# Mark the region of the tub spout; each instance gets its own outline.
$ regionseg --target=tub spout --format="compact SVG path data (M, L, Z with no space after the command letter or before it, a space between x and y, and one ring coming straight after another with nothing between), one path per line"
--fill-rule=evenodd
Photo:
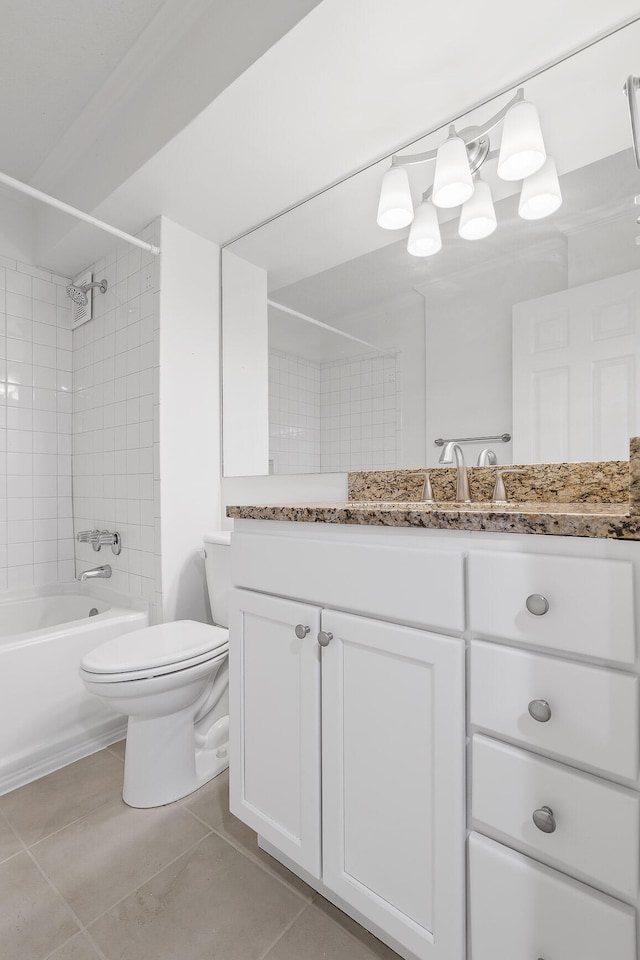
M83 583L89 579L98 578L110 578L112 574L112 570L110 564L106 564L101 566L84 571L76 580Z

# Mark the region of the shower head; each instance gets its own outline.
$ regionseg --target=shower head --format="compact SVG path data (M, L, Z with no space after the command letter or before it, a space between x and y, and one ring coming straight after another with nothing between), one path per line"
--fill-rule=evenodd
M99 288L101 293L106 293L108 284L106 278L100 282L95 282L79 285L69 284L66 288L67 295L72 301L80 306L86 306L88 303L87 291L95 287Z

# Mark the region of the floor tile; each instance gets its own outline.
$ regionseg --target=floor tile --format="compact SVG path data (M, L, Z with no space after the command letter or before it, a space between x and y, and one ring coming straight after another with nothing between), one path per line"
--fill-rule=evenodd
M0 948L2 957L12 960L43 960L53 950L72 936L79 929L64 904L51 888L26 851L0 864Z
M84 934L80 933L50 955L46 960L99 960L99 956Z
M108 749L121 759L123 762L125 755L126 740L122 740L108 746Z
M347 960L399 960L398 955L321 897L318 897L300 916L267 954L264 960Z
M122 794L123 766L119 759L107 750L102 750L1 797L0 808L13 828L27 845L34 843Z
M23 849L22 845L17 837L0 812L0 863Z
M163 868L208 833L208 829L178 805L148 809L136 809L126 806L122 800L114 800L32 847L32 853L45 873L65 898L84 925L96 918Z
M89 932L109 960L258 960L305 906L305 900L215 834L210 836L90 926Z
M228 771L225 771L208 784L198 790L194 795L184 802L186 807L246 855L259 862L286 883L293 887L299 894L311 901L316 892L285 867L258 847L256 833L229 812L229 786Z

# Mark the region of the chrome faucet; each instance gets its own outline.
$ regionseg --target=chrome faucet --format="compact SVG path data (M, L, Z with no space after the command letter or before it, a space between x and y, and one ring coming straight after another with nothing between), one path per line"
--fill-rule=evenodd
M456 501L466 503L471 502L469 487L467 470L462 449L457 443L450 441L444 445L442 452L439 459L439 463L444 464L451 464L455 461L457 469L456 492Z
M481 467L486 466L495 466L498 462L496 453L491 448L484 448L479 454L477 462L477 466Z
M76 580L80 582L84 582L90 579L97 578L110 578L112 574L112 567L108 564L100 566L84 571Z

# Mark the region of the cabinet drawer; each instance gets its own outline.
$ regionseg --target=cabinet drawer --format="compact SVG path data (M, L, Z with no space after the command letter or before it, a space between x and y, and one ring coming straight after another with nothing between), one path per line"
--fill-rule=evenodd
M232 551L232 573L234 585L263 593L274 594L406 624L416 624L442 631L461 633L465 628L464 561L462 551L436 547L397 545L379 540L345 541L338 539L306 539L301 536L263 535L239 531L234 533Z
M634 792L554 762L480 736L474 736L473 741L472 817L475 829L488 832L507 844L598 887L603 887L615 895L634 900L638 892L640 797ZM534 824L532 814L544 806L552 810L555 826L554 832L544 833Z
M469 839L471 944L473 960L592 960L636 960L636 910L535 862L493 841L473 833Z
M521 642L565 652L627 664L635 663L634 613L632 563L627 561L476 551L469 555L469 594L470 626L475 635ZM537 615L527 610L527 599L537 595L547 599L548 611ZM538 600L538 610L544 610L544 604Z
M638 775L638 738L639 734L638 677L623 672L576 663L480 641L471 641L471 697L470 718L472 725L518 743L531 746L558 758L633 780ZM529 713L529 704L536 699L548 702L552 717L546 722L538 722Z

